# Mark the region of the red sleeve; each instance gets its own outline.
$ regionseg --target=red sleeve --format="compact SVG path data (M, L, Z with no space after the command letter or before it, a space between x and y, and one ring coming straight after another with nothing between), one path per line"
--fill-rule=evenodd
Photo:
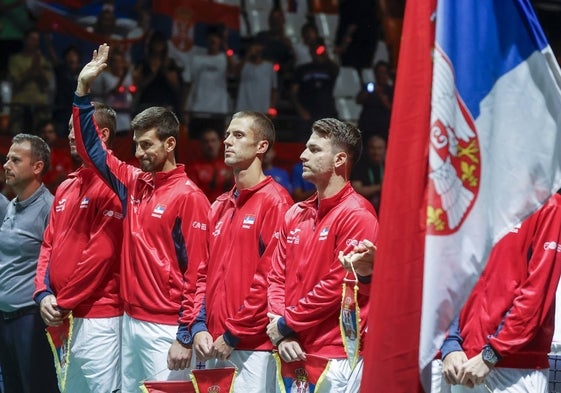
M210 209L210 205L207 199L202 192L190 192L190 197L186 200L183 206L182 219L182 229L187 255L187 268L184 273L183 294L179 322L182 323L188 322L194 312L194 300L195 296L198 291L198 273L200 265L208 260L208 245L207 241L208 229L208 213Z
M57 293L57 303L64 309L71 310L99 291L99 284L115 268L114 263L120 263L121 242L123 235L122 215L107 215L103 212L110 211L120 213L121 209L117 199L111 194L97 195L96 200L97 216L92 224L89 241L81 256L71 280Z
M99 136L99 129L93 116L95 109L91 103L88 96L79 97L75 95L73 110L73 124L77 150L81 158L88 166L92 167L108 186L117 194L122 206L123 215L126 215L127 209L128 188L134 178L134 173L140 170L121 161L105 148Z
M53 294L49 282L49 278L47 273L52 253L53 228L56 227L54 223L56 214L53 214L56 203L56 198L52 205L48 224L43 235L43 239L38 260L35 278L35 285L36 289L34 293L33 298L40 302L42 298L48 294Z
M527 279L522 283L517 291L518 295L514 299L512 305L501 329L496 337L490 337L489 344L503 357L515 353L534 339L538 328L550 317L549 312L553 305L561 271L560 245L561 241L561 209L556 205L545 206L536 216L529 218L536 220L525 229L534 232L532 236L531 255L528 264L528 272ZM521 229L525 230L523 224Z
M337 233L337 242L331 262L329 272L296 304L286 306L283 313L288 327L297 332L321 324L330 314L324 311L335 308L339 308L341 304L342 288L343 279L346 274L338 259L338 251L349 252L353 246L345 244L347 239L355 239L360 240L367 239L376 244L377 240L378 226L377 220L371 215L356 211L341 218L340 226Z
M287 220L285 216L285 220L281 229L277 245L272 253L270 264L271 266L268 278L268 290L267 294L268 302L268 308L269 312L279 315L284 315L285 305L285 279L284 281L286 264L286 238L287 228L286 224Z

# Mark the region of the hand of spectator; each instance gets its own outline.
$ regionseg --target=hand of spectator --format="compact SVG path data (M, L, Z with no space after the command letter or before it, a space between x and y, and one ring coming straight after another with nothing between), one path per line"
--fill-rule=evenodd
M46 325L54 327L59 326L62 324L65 315L58 306L56 298L54 295L48 295L41 300L40 307L40 313L42 318Z
M348 271L353 271L353 266L356 273L361 276L369 276L372 274L376 249L376 247L373 243L366 239L359 243L351 252L344 254L340 250L338 257L343 267Z
M175 339L168 351L167 362L168 369L173 370L182 370L187 368L190 366L192 354L192 348L188 348L186 347L176 340Z
M459 383L466 386L471 387L482 384L489 373L491 369L483 360L481 352L479 354L468 360L462 365L458 378Z
M269 316L270 322L267 326L266 332L270 339L273 344L273 345L277 345L278 342L284 338L284 336L279 332L278 325L278 321L281 317L282 316L271 313L267 313L268 318Z
M454 385L459 384L459 376L460 370L463 364L467 361L467 357L464 351L455 351L450 353L442 360L442 373L444 377L446 382L450 385Z
M213 345L215 357L221 360L225 360L229 358L234 349L234 348L228 345L225 341L223 335L222 335L216 339Z
M279 343L278 348L278 352L282 359L287 362L291 362L299 360L306 360L306 354L302 349L298 341L294 338L289 337Z
M78 82L76 92L77 96L83 96L87 94L89 90L90 86L93 81L107 66L106 62L108 57L109 51L109 46L105 44L100 45L98 50L94 50L92 57L92 60L83 67L78 77Z
M213 343L213 339L211 335L206 331L201 331L195 335L193 344L193 348L197 357L198 361L206 361L211 359L215 357L214 352Z

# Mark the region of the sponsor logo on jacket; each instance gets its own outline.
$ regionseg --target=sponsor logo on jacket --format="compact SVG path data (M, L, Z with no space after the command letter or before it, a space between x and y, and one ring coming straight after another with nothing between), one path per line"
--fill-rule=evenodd
M329 227L324 227L320 232L318 240L321 241L325 240L327 238L329 231Z
M56 207L55 205L55 210L56 212L60 212L64 211L65 207L66 199L62 199L58 201Z
M544 246L544 250L553 250L557 252L561 252L561 244L554 241L550 241L552 242L545 242L543 248Z
M302 231L298 228L293 229L295 230L291 230L290 229L289 234L287 237L287 243L290 244L299 244L299 232Z
M212 233L213 236L216 237L220 235L221 231L221 227L223 223L222 221L218 221L216 225L215 226L214 231Z

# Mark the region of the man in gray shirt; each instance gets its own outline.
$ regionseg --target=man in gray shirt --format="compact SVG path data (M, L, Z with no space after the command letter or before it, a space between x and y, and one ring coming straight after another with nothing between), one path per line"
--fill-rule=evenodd
M48 169L50 161L50 150L45 141L35 135L19 134L13 137L4 167L7 183L17 195L8 205L0 229L0 364L4 379L5 393L26 392L30 393L39 392L49 393L58 391L56 376L52 355L45 334L45 327L37 307L32 299L37 262L45 228L47 224L53 196L42 183L42 177Z

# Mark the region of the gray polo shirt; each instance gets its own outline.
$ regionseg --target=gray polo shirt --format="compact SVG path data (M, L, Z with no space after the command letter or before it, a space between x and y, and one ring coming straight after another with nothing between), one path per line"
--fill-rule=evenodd
M2 194L0 192L0 223L2 222L8 205L9 204L9 200Z
M34 280L41 245L44 231L47 225L51 205L53 201L53 196L45 186L41 185L29 198L20 202L15 198L8 204L5 216L0 227L0 311L11 312L34 304L32 296L35 289Z

